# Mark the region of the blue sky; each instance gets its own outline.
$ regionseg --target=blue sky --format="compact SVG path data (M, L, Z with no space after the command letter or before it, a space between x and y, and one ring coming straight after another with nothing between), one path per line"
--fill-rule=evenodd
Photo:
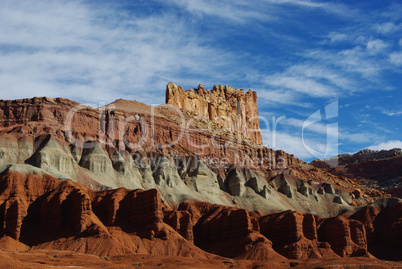
M196 0L146 1L13 1L3 0L0 9L0 99L12 99L36 96L64 97L95 106L100 102L110 102L119 98L141 101L150 105L163 103L165 86L171 80L187 89L194 88L200 83L210 89L215 83L257 91L264 141L267 146L287 151L306 161L339 153L355 152L364 148L385 149L402 146L400 131L402 115L402 4L398 1L315 1L311 0L219 1ZM332 111L331 118L323 112L329 104Z

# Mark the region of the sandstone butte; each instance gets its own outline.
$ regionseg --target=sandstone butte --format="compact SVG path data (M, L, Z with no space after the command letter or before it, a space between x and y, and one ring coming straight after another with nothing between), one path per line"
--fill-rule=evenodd
M282 151L276 151L263 147L257 117L256 93L218 85L208 91L201 85L196 89L186 91L170 82L166 90L166 105L151 107L135 101L119 100L99 109L90 108L62 98L39 98L0 101L0 261L3 268L39 268L76 266L87 268L129 268L136 267L155 268L397 268L402 266L402 200L391 198L381 191L362 186L354 179L333 174L304 162Z

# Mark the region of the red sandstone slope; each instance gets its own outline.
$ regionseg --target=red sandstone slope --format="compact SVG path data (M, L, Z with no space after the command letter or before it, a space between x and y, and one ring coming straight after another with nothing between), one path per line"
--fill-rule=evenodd
M366 229L369 236L374 235L370 225L375 226L374 237L385 238L392 237L395 243L393 252L388 253L387 258L398 260L398 243L400 238L400 220L402 212L401 200L383 201L372 219L361 213L371 209L365 207L348 219L343 217L324 219L314 215L288 211L281 213L266 215L235 208L203 203L182 203L176 211L163 204L157 190L129 190L125 189L94 191L77 183L58 180L46 174L22 173L11 167L0 175L1 192L0 197L0 236L7 236L29 246L33 249L47 249L66 250L103 256L113 256L125 254L145 254L192 257L198 259L213 258L209 253L231 258L287 262L285 258L303 260L312 258L362 256L371 257L367 249L377 249L381 243L366 237ZM19 249L23 244L16 243Z

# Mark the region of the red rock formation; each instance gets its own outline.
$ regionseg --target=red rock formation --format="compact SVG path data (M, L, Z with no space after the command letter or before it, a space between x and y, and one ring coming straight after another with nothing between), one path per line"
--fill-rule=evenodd
M226 257L259 260L267 260L271 259L280 260L284 260L284 258L275 252L272 248L272 243L257 231L253 230L254 227L249 214L246 210L204 203L185 203L180 204L179 209L183 211L187 211L191 214L194 225L194 241L195 245L208 252Z
M258 108L256 103L257 97L257 93L250 90L244 94L243 90L235 89L229 86L215 85L212 90L205 90L203 85L199 84L198 89L184 91L182 87L171 82L167 85L166 94L166 103L187 111L191 111L196 115L217 123L222 127L233 133L238 133L249 139L255 144L262 145L262 139L259 125Z
M350 220L340 216L339 217L322 220L319 225L318 232L318 240L328 242L331 246L332 250L337 254L342 257L357 256L369 256L367 249L367 242L365 229L362 223L354 220Z
M257 147L253 144L243 140L239 140L234 143L229 133L214 133L212 129L201 132L197 129L197 122L191 121L191 117L187 115L183 120L185 124L190 123L189 129L182 128L179 116L176 111L162 106L154 108L143 105L138 107L138 102L119 100L101 109L95 109L81 105L75 102L60 98L55 99L43 97L10 101L0 101L0 135L11 134L12 139L32 139L36 140L41 136L51 134L53 138L66 141L68 145L75 144L79 149L88 140L98 141L101 146L115 148L122 152L126 151L131 152L141 151L146 155L150 152L162 149L164 153L169 155L170 151L186 155L196 155L206 159L208 163L223 157L231 162L242 166L255 165L264 165L270 168L275 168L279 162L284 168L288 165L301 165L305 164L292 155L262 147ZM23 164L25 158L17 162ZM261 164L254 160L261 160Z
M329 244L324 241L318 242L317 229L317 222L320 218L314 215L291 211L287 211L285 212L268 215L259 219L262 234L272 241L274 249L286 257L292 259L301 259L338 257L331 249Z
M35 248L39 248L67 250L99 255L116 255L138 253L161 255L177 255L207 257L208 255L183 238L169 226L163 222L163 204L156 189L145 191L141 190L133 191L122 189L107 191L94 191L77 183L68 180L64 181L58 180L46 174L17 172L9 169L0 174L0 236L8 236Z
M402 249L401 245L402 235L402 200L393 198L382 199L362 208L349 218L352 219L357 220L363 224L365 228L367 236L367 242L369 251L378 258L393 260L402 260Z
M131 190L123 189L95 191L68 180L64 181L58 180L44 173L35 172L29 173L16 171L18 167L13 166L0 174L0 231L0 248L19 251L29 246L34 249L49 249L66 250L104 256L108 255L139 254L186 256L204 258L211 257L205 251L226 257L244 259L286 261L284 257L301 260L333 257L368 256L367 245L375 251L386 243L394 249L392 258L396 259L401 234L402 204L398 199L375 206L365 207L348 219L341 217L322 219L318 216L291 211L267 215L242 209L211 204L206 202L185 202L179 205L178 210L173 210L164 205L157 190ZM366 240L366 229L370 239Z
M193 224L190 213L186 211L181 211L173 210L175 211L170 211L166 212L164 218L164 222L168 224L182 236L186 239L190 241L194 241L193 230Z

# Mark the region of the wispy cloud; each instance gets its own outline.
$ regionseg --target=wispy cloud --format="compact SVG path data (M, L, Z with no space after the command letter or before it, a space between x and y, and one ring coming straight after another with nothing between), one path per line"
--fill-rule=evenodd
M387 150L395 148L402 148L402 141L398 140L389 140L391 141L387 141L380 143L379 144L370 146L369 149L376 150Z
M372 54L376 54L381 52L388 47L390 46L385 42L379 39L374 39L376 40L372 40L368 41L366 47L369 53Z
M393 64L397 65L398 66L402 65L402 52L394 52L389 55L389 61Z
M338 3L331 3L320 1L298 0L269 0L259 1L258 4L243 0L235 0L231 1L225 0L221 1L199 0L188 1L184 0L172 0L170 3L185 9L195 16L212 16L238 23L243 23L253 21L265 21L280 20L281 16L286 16L289 12L288 7L310 9L319 9L328 13L345 16L349 16L352 12L345 6Z
M402 25L400 24L396 24L393 22L385 22L383 23L378 23L373 25L373 29L379 33L384 35L391 34L401 29L402 27Z
M304 137L300 135L293 135L287 132L266 133L262 133L264 144L269 147L277 150L281 149L288 153L293 154L297 157L303 159L307 160L311 160L319 158L326 158L334 156L338 154L338 145L327 144L318 142L316 139L312 139Z
M223 77L230 78L237 75L226 68L234 57L227 52L201 43L197 36L183 20L173 19L175 15L162 13L143 17L132 17L113 9L95 9L80 2L41 1L35 2L5 1L0 11L0 84L3 89L14 89L10 91L2 91L2 98L11 99L39 95L61 96L84 102L97 102L93 99L109 101L119 98L135 99L149 103L163 103L163 97L159 95L150 95L152 91L162 91L167 82L175 79L183 83L182 74L196 86L202 79L218 73ZM211 57L216 61L213 66L209 64ZM197 78L191 77L197 74Z
M321 63L306 63L305 64L295 65L290 67L283 72L268 76L264 80L265 83L273 88L285 89L304 94L305 95L315 97L335 97L342 93L350 91L355 87L354 82L345 76L326 66Z
M383 114L389 116L398 116L402 115L402 109L394 108L391 109L387 107L388 108L386 108L379 106L375 106L377 107L373 107L373 109L379 111Z

